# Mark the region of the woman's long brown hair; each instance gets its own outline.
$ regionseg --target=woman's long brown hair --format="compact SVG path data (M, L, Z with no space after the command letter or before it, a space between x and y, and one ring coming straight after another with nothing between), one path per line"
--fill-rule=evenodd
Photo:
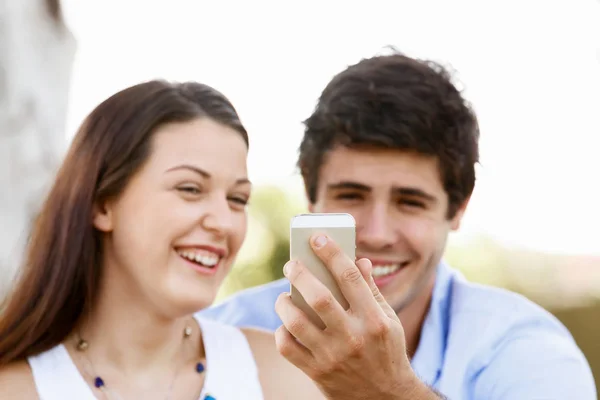
M0 317L0 366L43 352L62 342L72 331L80 319L93 305L101 277L102 253L100 233L95 230L92 223L93 210L96 203L120 194L133 174L140 168L150 154L152 133L162 124L187 121L203 117L210 118L237 130L248 145L248 137L233 106L222 94L208 86L197 83L171 83L155 80L130 87L112 96L99 105L84 121L73 141L39 214L33 224L24 262L13 288L1 306Z

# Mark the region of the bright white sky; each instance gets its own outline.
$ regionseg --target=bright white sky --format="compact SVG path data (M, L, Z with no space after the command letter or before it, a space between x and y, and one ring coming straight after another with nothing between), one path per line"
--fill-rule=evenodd
M251 179L259 183L298 182L293 165L302 132L301 121L309 115L321 90L333 75L347 66L392 44L409 55L431 58L452 64L478 114L482 132L481 146L482 166L476 191L462 229L464 237L483 232L506 244L559 253L600 253L600 192L599 188L600 160L597 156L600 140L600 0L427 1L367 1L358 6L341 0L283 2L279 1L117 0L63 0L67 20L79 43L73 75L67 137L71 137L86 114L103 99L126 86L156 77L174 80L198 80L218 88L233 101L249 131L251 140L250 167Z

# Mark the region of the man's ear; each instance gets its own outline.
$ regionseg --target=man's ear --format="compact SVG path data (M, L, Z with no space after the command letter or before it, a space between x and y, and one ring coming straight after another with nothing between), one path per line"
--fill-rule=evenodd
M458 209L455 214L452 218L450 224L450 226L453 231L457 231L460 227L462 219L469 203L471 196L470 194L463 202Z
M94 227L100 231L105 233L109 232L113 230L113 209L112 203L108 202L95 202L93 210L93 223Z

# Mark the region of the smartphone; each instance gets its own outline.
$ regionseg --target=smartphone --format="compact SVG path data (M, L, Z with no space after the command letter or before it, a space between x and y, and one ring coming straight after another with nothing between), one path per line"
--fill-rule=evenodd
M301 262L307 269L329 289L337 301L341 304L344 309L348 309L349 305L332 275L327 268L314 253L310 244L310 238L315 233L322 233L333 239L342 250L351 260L355 260L355 236L356 224L352 215L345 213L314 213L310 214L301 214L292 218L290 226L290 259ZM291 284L290 289L291 299L294 304L306 314L311 321L321 329L325 329L325 324L305 301L301 294Z

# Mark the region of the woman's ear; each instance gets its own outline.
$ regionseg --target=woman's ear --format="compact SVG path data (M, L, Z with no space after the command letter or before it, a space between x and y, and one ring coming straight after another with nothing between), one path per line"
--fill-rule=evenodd
M108 232L112 231L113 227L113 219L112 204L109 202L95 202L93 210L93 223L94 227L100 231L104 232Z

